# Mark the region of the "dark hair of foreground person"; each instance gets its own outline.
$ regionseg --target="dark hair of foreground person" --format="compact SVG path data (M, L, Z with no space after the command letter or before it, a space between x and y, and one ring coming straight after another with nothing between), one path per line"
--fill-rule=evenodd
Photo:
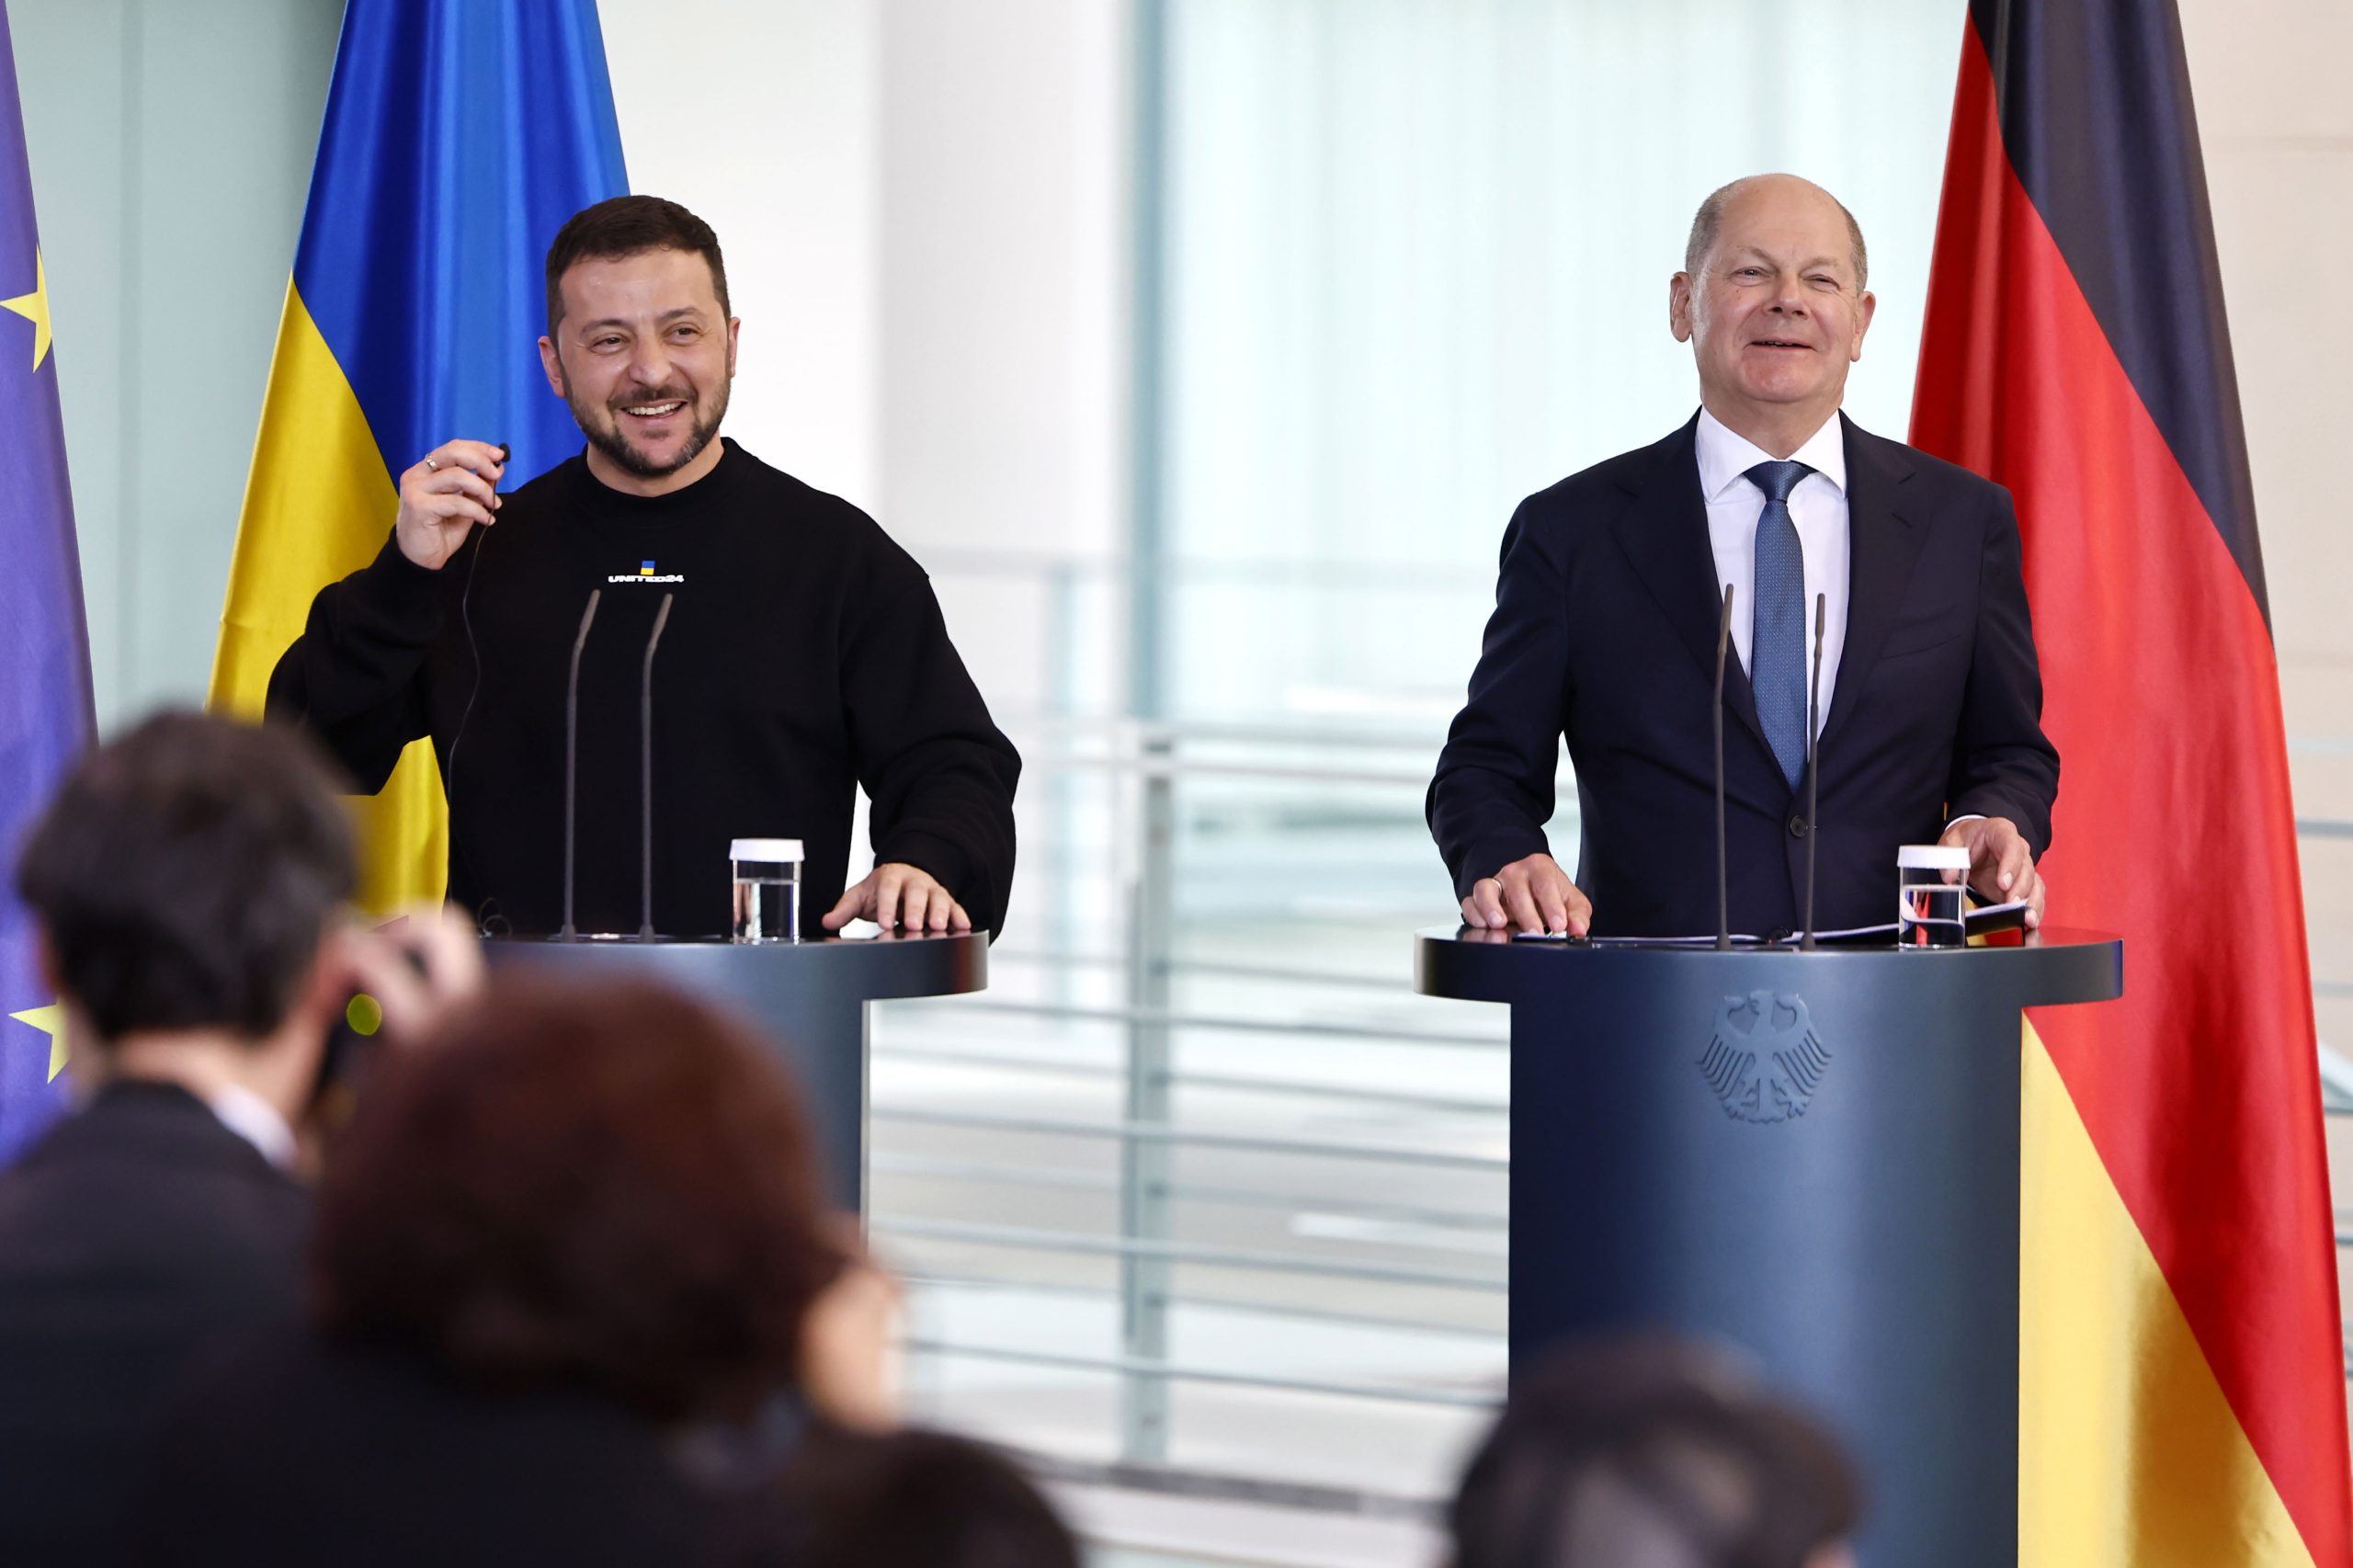
M379 1075L322 1184L311 1272L316 1322L331 1337L419 1351L461 1378L492 1388L572 1386L602 1393L656 1421L745 1417L794 1377L803 1313L844 1263L824 1216L811 1141L796 1096L760 1040L730 1018L668 991L636 984L567 985L506 979L435 1048Z
M357 885L353 833L337 795L347 787L313 743L288 728L233 723L191 712L162 712L82 758L28 835L17 870L17 888L42 931L57 981L103 1042L139 1033L217 1028L256 1040L277 1030L319 952L323 934Z
M1451 1568L1827 1568L1850 1562L1844 1547L1861 1512L1857 1479L1836 1444L1813 1418L1759 1391L1715 1355L1665 1339L1619 1339L1564 1349L1516 1384L1506 1407L1466 1470L1449 1518L1456 1546Z
M785 1468L783 1492L790 1548L779 1560L797 1568L1081 1568L1075 1539L1035 1485L1009 1460L985 1446L951 1435L920 1429L872 1436L823 1426L813 1432Z

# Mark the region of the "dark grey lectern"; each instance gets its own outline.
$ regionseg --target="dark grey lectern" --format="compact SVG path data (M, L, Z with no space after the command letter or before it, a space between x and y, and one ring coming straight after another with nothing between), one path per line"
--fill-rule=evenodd
M978 932L961 936L881 937L788 944L742 945L719 941L505 939L486 943L493 964L544 966L562 971L658 980L734 1011L763 1027L795 1075L817 1131L830 1190L839 1203L863 1211L869 1001L964 994L985 988L988 936Z
M1770 1378L1827 1415L1864 1469L1870 1500L1860 1560L1918 1568L1982 1568L2016 1561L2021 1007L2107 1000L2121 994L2121 941L2097 933L2048 931L2018 946L1946 950L1574 947L1508 940L1497 933L1436 927L1418 936L1418 990L1511 1006L1510 1351L1516 1369L1549 1344L1576 1333L1652 1325L1729 1341L1754 1354Z

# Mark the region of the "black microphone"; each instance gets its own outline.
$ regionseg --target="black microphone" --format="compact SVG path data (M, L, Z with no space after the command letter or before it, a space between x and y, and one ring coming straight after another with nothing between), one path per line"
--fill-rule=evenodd
M1734 597L1733 585L1727 584L1724 587L1716 651L1712 718L1714 752L1715 819L1719 902L1719 926L1716 946L1719 950L1730 949L1728 888L1728 864L1726 842L1722 692Z
M653 703L651 677L655 653L672 608L674 595L666 592L661 600L643 653L641 693L642 763L642 919L639 940L651 940L655 934L651 917L653 903L651 883L653 867L652 748L652 723Z
M592 589L580 621L572 652L566 694L566 752L564 801L563 920L559 936L562 940L578 940L574 919L576 788L577 691L582 653L601 597L601 588Z
M1819 833L1818 810L1818 763L1819 689L1826 619L1826 595L1816 595L1814 639L1808 719L1807 753L1807 773L1808 780L1806 873L1803 931L1800 950L1810 951L1815 948L1814 921L1815 867Z

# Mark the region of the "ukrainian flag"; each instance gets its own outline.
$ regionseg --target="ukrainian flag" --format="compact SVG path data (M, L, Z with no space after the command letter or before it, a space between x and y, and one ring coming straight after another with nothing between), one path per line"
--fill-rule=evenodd
M50 1085L64 1060L61 1016L41 978L33 924L8 888L6 870L18 842L92 733L92 689L45 267L39 244L6 10L0 6L0 1160L13 1153L56 1114L60 1102Z
M535 345L544 327L543 256L556 231L574 210L628 189L594 0L349 0L244 501L210 692L213 709L258 718L271 668L301 631L316 590L369 562L397 513L396 476L442 441L459 436L511 445L508 489L547 470L582 445L564 403L547 389ZM381 794L357 802L366 853L361 901L373 909L443 893L448 842L439 779L428 741L413 744Z

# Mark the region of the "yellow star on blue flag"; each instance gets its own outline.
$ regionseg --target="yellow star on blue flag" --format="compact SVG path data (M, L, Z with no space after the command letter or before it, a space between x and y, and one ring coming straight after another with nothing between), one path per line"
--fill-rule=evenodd
M49 1035L51 1040L47 1077L53 1082L65 1066L68 1059L68 1047L63 1009L59 1005L51 1006L9 1014L12 1019L24 1023Z
M46 286L44 259L37 247L35 254L35 285L33 292L0 301L0 307L25 318L33 324L33 347L32 369L38 370L48 355L52 340L52 331Z
M17 846L94 732L87 642L57 381L60 355L54 349L43 251L36 226L6 2L0 0L0 845ZM40 962L31 915L0 881L0 1165L42 1130L64 1107L59 1077L66 1049L58 1008L35 1005L56 995Z

